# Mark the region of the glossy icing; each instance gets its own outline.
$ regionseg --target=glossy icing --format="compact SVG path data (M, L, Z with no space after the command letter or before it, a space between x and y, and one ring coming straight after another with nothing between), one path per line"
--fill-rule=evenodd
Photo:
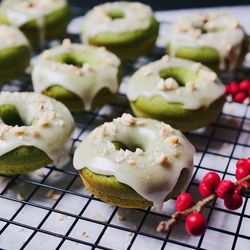
M0 49L10 48L14 47L25 46L29 47L29 43L27 39L23 34L21 31L14 27L9 26L0 24Z
M171 56L175 56L177 50L183 46L194 47L210 47L215 49L218 51L220 58L220 69L223 70L226 68L226 60L230 61L229 62L229 70L233 70L237 66L239 58L242 48L242 43L244 39L245 35L244 31L235 18L231 16L224 13L204 13L194 14L192 13L181 17L180 20L175 23L172 30L170 40L173 51L171 52ZM202 33L205 31L207 33Z
M153 202L156 209L160 211L165 198L171 191L174 187L178 179L182 169L186 168L190 178L193 170L193 156L195 151L192 145L181 132L172 128L168 125L161 122L149 119L139 118L135 118L128 114L124 114L121 118L114 119L113 122L105 123L94 130L83 140L75 152L73 162L74 167L78 170L85 167L98 174L115 176L118 181L131 187L139 194L146 199ZM129 150L117 150L112 142L119 141L127 145L136 144L141 145L140 149L138 148L133 152Z
M67 143L74 128L74 120L67 108L61 103L43 95L37 93L25 92L0 92L0 106L6 104L11 104L15 106L26 126L12 126L6 125L0 117L0 156L17 148L24 145L27 146L33 146L43 151L53 160L55 164L59 163L63 157L67 154Z
M0 12L4 13L12 26L21 27L27 23L36 19L36 23L39 29L40 42L43 43L45 39L44 35L46 26L45 20L46 16L61 8L65 7L67 4L67 0L27 0L5 0L1 3Z
M155 96L160 96L170 103L181 103L185 109L194 110L204 107L208 107L213 102L224 94L224 86L213 71L199 63L196 63L192 61L164 56L162 59L148 64L139 69L129 80L127 94L129 101L136 101L141 95L147 98L151 98ZM190 69L194 74L197 74L197 80L189 81L183 86L177 86L171 78L164 79L160 77L160 71L169 68L174 68L174 67Z
M85 110L91 109L92 102L97 93L103 88L108 88L112 93L116 93L119 85L118 78L118 72L120 64L120 61L117 56L108 51L104 48L99 48L91 46L87 46L80 44L71 44L69 40L66 39L61 46L55 47L42 53L35 65L32 74L33 85L36 92L41 92L51 86L58 84L64 87L72 92L80 98L84 104ZM76 66L58 62L55 58L59 55L73 53L71 52L76 52L82 55L84 62L81 68Z
M107 32L116 33L131 32L139 30L143 30L147 29L150 25L153 14L152 9L148 6L144 4L137 2L121 2L117 1L119 2L107 3L96 6L85 15L82 30L82 39L87 43L89 37L96 35L99 33ZM124 18L112 19L108 14L113 12L123 12Z

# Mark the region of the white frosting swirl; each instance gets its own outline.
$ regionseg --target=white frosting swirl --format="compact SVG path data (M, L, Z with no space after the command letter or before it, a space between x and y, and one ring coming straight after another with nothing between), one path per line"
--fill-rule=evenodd
M130 101L136 101L141 95L147 98L151 98L155 96L160 96L170 103L181 103L185 109L193 110L208 106L224 94L224 86L217 77L217 76L213 71L199 63L196 63L192 61L164 56L162 59L148 64L139 69L130 79L128 83L128 89L127 96ZM165 69L170 68L185 68L191 71L194 75L198 75L196 80L189 81L183 86L176 86L175 80L171 78L166 79L160 78L160 72Z
M27 39L21 31L14 27L9 26L0 24L0 49L10 48L15 47L24 46L22 45L29 47L29 43Z
M6 104L11 104L15 106L21 118L26 126L12 126L6 125L0 118L0 156L21 146L33 146L43 151L56 163L66 154L66 146L69 138L74 128L74 120L67 108L59 102L43 95L37 93L23 92L22 93L16 92L0 92L0 106Z
M112 53L107 51L105 48L101 48L79 44L71 44L69 40L65 40L62 45L48 50L42 53L35 65L32 74L33 85L36 92L41 92L45 90L49 87L57 84L62 86L69 90L79 97L82 101L86 110L91 109L92 102L97 93L103 88L108 88L113 93L117 93L119 84L118 79L118 72L120 64L119 58ZM82 67L61 63L60 63L54 58L64 54L68 54L76 52L82 57L84 62Z
M173 189L180 175L182 169L187 169L188 175L188 182L193 170L193 156L195 151L192 145L181 132L172 128L168 125L161 122L149 119L135 118L128 114L124 114L121 118L114 119L113 122L106 123L92 131L81 143L75 152L73 162L74 167L79 170L86 167L92 171L99 174L115 176L118 181L131 187L139 194L146 199L153 202L156 209L160 211L163 203L166 197ZM117 150L112 142L119 141L126 145L137 144L141 146L141 149L137 148L135 152L121 149Z
M106 3L95 7L91 10L85 15L83 24L82 33L82 39L87 43L89 37L96 35L99 33L106 32L118 33L127 32L131 32L139 30L144 30L149 28L153 14L152 9L148 6L144 4L137 2L129 3L131 2L114 2L110 3ZM108 14L114 12L123 13L123 18L112 19Z
M229 62L229 70L233 70L237 66L239 58L242 48L242 43L244 39L245 35L244 31L235 18L231 16L224 13L205 13L193 14L193 13L182 16L173 26L171 33L170 41L172 48L170 52L171 56L175 56L178 49L184 46L201 48L202 47L208 47L213 48L217 50L220 57L220 64L219 66L221 70L225 70L226 66L226 60L230 61Z

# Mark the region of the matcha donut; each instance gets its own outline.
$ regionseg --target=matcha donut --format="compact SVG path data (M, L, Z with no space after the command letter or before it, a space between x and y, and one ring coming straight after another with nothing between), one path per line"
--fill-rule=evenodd
M193 170L193 161L194 149L192 145L184 136L180 131L174 129L165 123L154 120L142 118L135 118L129 114L123 114L122 117L115 119L111 122L103 124L90 133L81 143L74 153L73 164L76 169L80 171L80 175L86 187L97 197L111 204L122 207L135 208L142 208L154 205L157 211L161 210L163 202L171 198L179 193L189 181Z
M163 58L144 66L140 69L129 79L127 95L132 109L135 115L139 117L144 117L151 118L163 121L182 131L190 131L207 125L215 120L220 112L224 103L224 87L213 71L199 63L192 62L192 61L164 56Z
M0 23L8 24L17 27L24 32L24 33L33 45L43 45L45 41L57 38L62 38L65 34L70 15L69 11L69 7L66 0L3 0L0 6Z
M176 23L174 23L170 38L167 47L169 55L187 59L203 63L217 72L230 71L241 65L248 51L249 42L243 29L235 18L224 13L202 13L196 14L192 13L181 17Z
M50 98L40 94L28 92L0 92L0 141L1 145L0 152L0 174L20 174L35 170L53 162L56 164L63 164L69 147L67 143L74 128L74 122L70 113L64 105Z
M135 2L118 2L107 3L97 6L85 15L82 30L82 41L88 44L99 46L104 46L109 50L115 53L123 60L132 58L149 52L154 47L159 31L159 24L154 15L150 7L141 3Z
M32 77L34 90L54 98L62 102L72 111L90 110L91 108L95 108L104 104L111 100L118 91L119 83L119 70L120 62L119 58L104 48L90 46L86 46L81 44L71 44L70 39L65 39L62 45L53 48L43 52L33 68Z
M28 41L21 31L13 27L5 25L0 25L0 83L10 80L14 78L25 70L25 69L29 64L31 53L30 46Z

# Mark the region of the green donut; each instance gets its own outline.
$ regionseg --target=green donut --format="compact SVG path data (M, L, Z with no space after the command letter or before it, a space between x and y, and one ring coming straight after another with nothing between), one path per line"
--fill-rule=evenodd
M66 29L70 18L70 9L68 4L66 0L52 1L48 0L43 5L43 1L39 0L33 0L28 3L25 1L20 1L6 0L1 3L0 9L0 23L16 26L25 34L31 43L31 44L35 46L41 44L45 41L64 37L66 33ZM25 20L19 23L9 14L12 10L16 11L18 16L19 13L25 15Z
M200 13L196 15L187 15L183 17L173 25L172 35L167 45L167 51L169 55L199 62L209 67L216 72L224 72L231 71L242 64L246 55L248 52L249 42L243 29L235 18L223 13Z
M216 120L220 112L225 101L224 88L213 72L200 64L182 59L173 58L165 59L164 58L143 67L132 76L128 84L128 96L131 107L135 115L139 117L147 117L163 121L168 123L175 128L184 131L190 131L207 125ZM215 78L209 80L209 77Z
M43 101L44 105L52 105L51 101L47 97L32 93L18 93L2 92L0 95L0 140L5 141L5 147L2 147L0 151L0 174L22 174L30 172L45 166L53 162L54 161L53 152L51 155L51 151L46 149L48 147L52 147L51 142L52 144L53 138L50 143L43 135L42 129L39 127L40 122L39 122L41 115L34 116L29 125L27 124L29 113L32 107L24 108L27 104L23 99L29 97L34 104L32 108L36 109L37 105L41 105L41 101ZM60 133L63 138L62 140L61 150L69 135L73 127L71 123L74 123L69 120L66 125L65 134ZM57 116L59 114L59 110L64 109L64 107L56 107L55 110ZM69 115L69 112L64 110L61 114L62 115L66 114L67 119ZM41 112L50 112L54 109L48 108L48 110L44 110ZM46 129L47 131L57 129L52 127ZM21 101L22 107L19 106ZM44 144L44 147L40 146ZM14 100L19 99L21 100Z
M118 55L122 60L126 60L132 58L148 53L154 46L159 33L159 24L149 7L139 3L118 2L114 3L106 3L95 8L86 14L82 30L82 40L87 43L97 46L104 46L109 50ZM96 31L94 34L91 33L99 19L99 18L103 18L101 28L99 23ZM140 26L140 23L146 22L147 20L148 24L144 29L144 25ZM130 23L138 23L137 27L131 28L131 26L137 26ZM140 20L140 17L145 14L144 20ZM131 16L131 9L133 13Z
M0 25L0 38L2 42L0 46L0 83L4 83L4 82L12 79L24 72L24 71L29 64L31 53L30 45L24 35L18 30L16 28L4 25Z
M175 130L168 125L151 119L135 118L128 114L123 114L121 118L114 119L113 121L100 126L90 133L81 143L75 152L73 162L74 167L79 170L81 179L88 190L101 200L116 206L131 208L144 208L154 205L159 211L163 202L179 194L187 184L191 176L193 165L193 157L194 151L193 147L183 135L179 131Z
M121 78L120 61L115 55L102 48L90 46L86 46L79 44L71 44L69 40L65 39L62 45L48 50L41 55L40 58L34 67L32 74L33 85L36 92L39 92L56 99L64 104L72 111L80 111L101 106L113 99L118 89Z

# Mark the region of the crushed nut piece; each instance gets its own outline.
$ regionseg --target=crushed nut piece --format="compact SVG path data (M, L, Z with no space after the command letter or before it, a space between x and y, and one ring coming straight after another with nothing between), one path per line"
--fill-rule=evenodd
M171 59L170 58L168 55L164 55L161 59L162 61L167 62Z
M35 137L39 137L40 136L40 132L37 130L33 130L31 133L32 136Z
M38 122L38 125L42 127L48 127L49 125L49 120L45 118L41 118Z
M193 80L189 80L186 84L187 85L185 85L188 90L193 91L197 89L196 86L195 82Z
M82 234L82 238L83 237L89 238L89 234L88 236L87 232L84 231Z
M152 69L149 67L144 67L142 70L142 72L144 76L148 76L152 74Z
M61 194L56 193L55 190L51 189L46 193L46 198L49 198L55 200L59 199L60 195Z
M67 38L68 39L64 39L62 43L62 47L66 48L67 49L71 48L72 44L71 45L71 40Z
M172 89L177 89L179 86L175 79L174 79L170 77L170 78L165 79L165 80L161 78L158 83L157 86L158 89L163 91L174 90Z
M132 159L130 160L128 160L128 164L132 167L135 167L136 165L136 161Z
M25 134L27 130L26 127L22 126L23 127L14 127L14 135L20 136Z
M191 68L192 72L196 74L197 73L199 72L202 67L202 64L200 63L194 63Z
M93 71L93 67L89 64L88 63L84 63L81 69L81 71L85 73L85 72L89 72Z
M168 158L165 154L161 154L156 160L156 163L160 165L166 165L168 162Z
M140 156L144 154L144 151L142 149L138 148L136 148L135 153L136 155Z
M143 120L137 120L136 124L139 126L143 126L147 123Z
M231 26L234 30L235 29L240 28L240 25L238 21L237 20L233 20L235 21L232 21Z
M122 118L118 118L118 122L119 121L126 125L132 126L136 124L136 120L131 114L125 113L120 117Z
M170 131L170 128L166 126L162 126L160 129L160 132L159 133L161 138L165 139L168 135Z
M176 145L179 144L179 138L176 136L172 136L167 138L166 137L165 142L172 145Z

